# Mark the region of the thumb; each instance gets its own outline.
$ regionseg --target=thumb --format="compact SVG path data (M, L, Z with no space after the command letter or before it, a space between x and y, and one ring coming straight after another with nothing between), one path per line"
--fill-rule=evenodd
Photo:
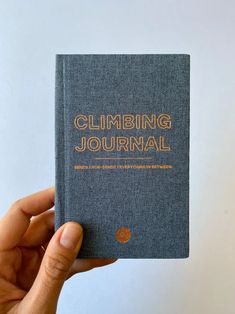
M47 309L52 313L53 310L56 311L57 302L62 287L69 273L70 268L75 260L82 243L83 233L81 225L75 222L67 222L57 230L48 245L44 256L37 276L30 290L23 301L27 303L26 307L27 308L35 310L41 313ZM35 309L35 304L37 304L37 309Z

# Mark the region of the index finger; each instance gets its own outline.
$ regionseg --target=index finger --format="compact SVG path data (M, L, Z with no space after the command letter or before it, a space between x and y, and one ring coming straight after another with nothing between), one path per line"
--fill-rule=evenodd
M49 209L54 206L54 200L55 190L53 186L44 190L35 193L20 199L15 202L8 210L4 217L0 221L0 250L5 250L10 249L15 247L22 237L26 231L30 223L31 216L36 216Z

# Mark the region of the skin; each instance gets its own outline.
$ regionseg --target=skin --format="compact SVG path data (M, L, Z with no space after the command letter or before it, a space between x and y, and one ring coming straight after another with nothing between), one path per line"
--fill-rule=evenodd
M50 210L54 205L55 188L51 187L18 200L10 207L5 215L0 221L0 314L13 313L22 314L33 314L56 313L57 302L64 282L74 274L90 270L94 268L110 264L116 261L115 259L75 259L82 243L83 233L82 226L75 222L67 222L54 233L54 211ZM67 248L62 240L62 234L65 229L72 231L75 243L74 247Z

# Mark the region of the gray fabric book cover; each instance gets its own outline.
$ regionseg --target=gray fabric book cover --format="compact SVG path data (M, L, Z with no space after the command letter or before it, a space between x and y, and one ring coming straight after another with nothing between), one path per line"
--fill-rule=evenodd
M189 256L189 138L190 96L190 56L184 54L59 54L56 57L55 116L55 155L56 185L55 208L55 230L68 221L76 221L82 224L84 231L84 241L78 257L105 258L185 258Z

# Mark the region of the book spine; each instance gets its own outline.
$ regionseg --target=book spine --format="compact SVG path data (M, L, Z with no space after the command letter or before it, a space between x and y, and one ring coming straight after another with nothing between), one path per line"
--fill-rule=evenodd
M64 96L65 90L64 86L65 80L64 75L65 67L64 63L65 61L63 55L56 55L56 61L55 84L55 231L64 223L65 203L65 185L65 167L64 162L65 164L64 135L64 113L65 107L64 102L65 98Z

